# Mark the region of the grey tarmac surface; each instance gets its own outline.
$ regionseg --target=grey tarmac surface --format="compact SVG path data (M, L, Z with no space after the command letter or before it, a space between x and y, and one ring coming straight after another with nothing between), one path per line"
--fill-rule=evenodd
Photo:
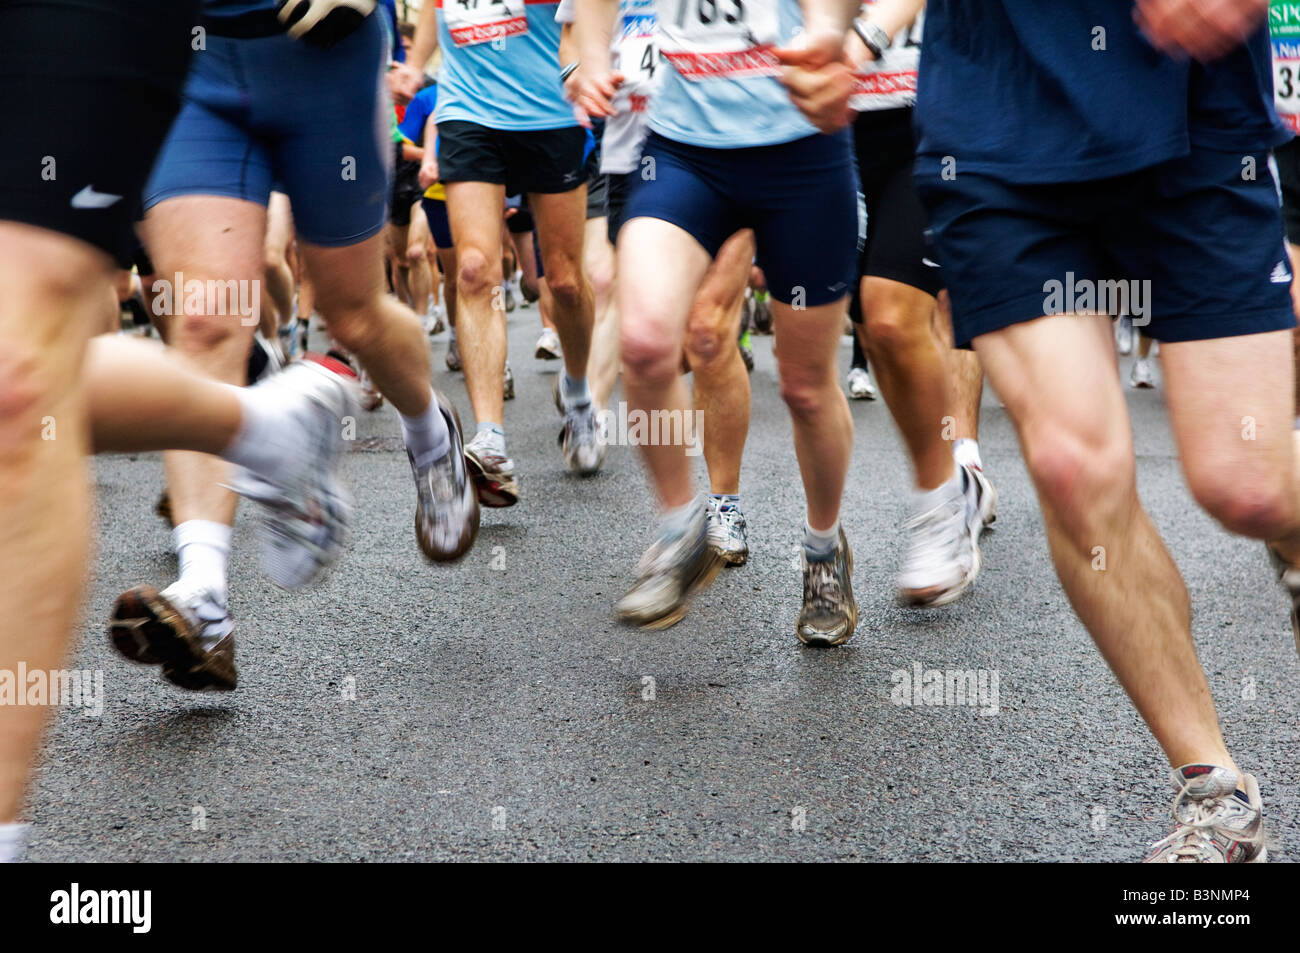
M74 665L104 672L105 706L99 718L64 709L49 737L32 800L30 861L753 860L1133 860L1168 830L1170 795L1163 758L1066 603L1052 570L1035 501L1006 416L986 392L982 447L987 472L1002 495L996 530L984 539L984 570L973 591L954 605L926 612L896 606L891 581L899 556L909 470L884 402L851 404L857 430L843 519L855 551L860 623L852 642L830 652L803 648L793 636L800 591L795 559L802 526L802 495L769 339L755 336L754 413L741 486L753 553L749 566L726 570L678 627L652 634L620 627L610 609L646 543L653 513L634 448L612 447L604 473L589 481L568 476L559 454L550 378L559 366L533 360L537 310L520 308L509 317L518 399L506 406L510 448L523 476L521 505L485 512L477 547L455 568L427 566L412 540L413 492L392 409L364 416L345 468L359 501L354 544L327 580L299 595L278 591L260 576L251 542L251 507L240 510L232 582L241 685L235 694L189 694L113 654L103 628L113 598L130 584L169 584L175 570L167 530L151 511L163 479L157 455L96 459L101 534ZM1300 671L1285 608L1260 544L1228 536L1197 508L1185 490L1159 392L1130 392L1142 496L1193 591L1194 632L1235 758L1260 778L1273 859L1300 857ZM998 714L962 707L894 705L895 674L914 667L996 672ZM461 377L443 370L446 335L434 340L436 379L471 419Z

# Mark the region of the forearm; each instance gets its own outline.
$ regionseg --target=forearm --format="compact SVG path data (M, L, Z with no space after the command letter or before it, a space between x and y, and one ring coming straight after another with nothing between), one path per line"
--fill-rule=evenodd
M925 0L878 0L862 10L861 18L881 28L887 34L892 37L915 20L925 5Z
M808 34L827 33L837 33L841 35L847 32L860 7L860 0L799 0L803 13L804 29Z
M559 47L559 61L558 65L562 68L573 62L577 61L579 53L574 24L566 23L562 25Z
M608 70L610 63L610 51L614 26L618 12L618 0L575 0L575 25L576 54L579 61L601 72Z
M414 37L408 52L407 64L422 72L436 50L438 43L436 13L436 4L431 0L427 0L421 7Z

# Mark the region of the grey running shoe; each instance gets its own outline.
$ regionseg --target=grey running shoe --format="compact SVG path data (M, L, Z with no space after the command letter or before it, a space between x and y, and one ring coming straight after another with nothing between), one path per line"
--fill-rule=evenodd
M797 636L804 644L817 647L837 646L847 641L853 634L856 626L858 611L852 588L853 556L842 527L837 546L825 560L808 560L806 550L801 555L803 574L803 604L797 620Z
M269 397L290 410L291 422L284 435L284 455L293 465L288 476L275 483L241 468L237 473L230 488L264 507L259 530L263 567L274 583L290 590L305 585L336 560L347 538L353 510L351 497L337 477L344 449L343 418L356 415L355 375L339 362L313 355L258 384L253 390L274 389Z
M515 398L515 380L509 363L507 360L505 367L503 389L503 399L507 400L511 400Z
M1267 546L1268 553L1279 580L1290 597L1291 603L1291 621L1296 649L1300 654L1300 567L1293 567L1284 562L1271 546Z
M1177 827L1170 835L1152 845L1144 863L1259 863L1267 861L1267 851L1262 838L1262 804L1256 779L1248 774L1240 776L1226 768L1205 764L1190 764L1172 770L1170 776L1177 793L1171 810ZM1237 791L1239 780L1242 791Z
M709 543L727 566L741 566L747 563L749 552L747 541L747 526L745 518L738 505L731 503L722 504L715 498L711 496L707 500L708 539Z
M513 461L495 449L483 433L478 433L465 447L465 455L475 487L478 499L482 505L495 508L508 507L516 504L520 500L519 488Z
M412 458L411 463L417 490L417 508L415 518L415 531L418 544L427 558L435 562L445 562L457 560L470 549L478 532L480 520L479 503L473 480L469 477L459 417L455 409L443 395L435 390L434 397L450 432L451 444L447 453L422 469L417 469Z
M1122 314L1115 323L1115 334L1118 353L1123 356L1129 355L1133 351L1135 333L1131 317Z
M979 467L961 464L973 486L974 494L968 496L968 522L973 531L984 532L996 521L998 496L995 488Z
M594 406L589 402L565 409L563 426L558 438L562 453L570 471L582 476L592 476L598 472L605 458L606 444L601 432Z
M721 567L721 559L708 543L705 519L701 518L691 530L675 538L661 537L643 555L638 563L636 583L616 602L616 611L623 621L651 630L661 630L673 626L685 616L690 596L710 585Z
M878 392L867 367L854 367L849 370L846 382L847 391L850 398L856 400L877 400Z
M456 372L461 371L463 367L458 345L458 338L453 336L450 340L445 357L445 363L448 370Z
M981 483L963 466L963 491L925 512L912 513L904 522L903 528L907 538L907 549L897 583L900 599L904 604L922 607L935 607L951 603L967 590L978 574L982 562L977 539L984 525L981 515L988 498L982 504L980 498Z
M160 593L151 586L138 586L121 595L114 605L108 629L110 640L120 654L135 663L161 665L164 678L180 687L192 690L234 690L237 686L237 672L234 659L233 622L224 602L210 590L191 587L179 581Z
M1129 386L1135 389L1150 389L1155 387L1155 375L1149 358L1138 357L1134 363L1130 375Z

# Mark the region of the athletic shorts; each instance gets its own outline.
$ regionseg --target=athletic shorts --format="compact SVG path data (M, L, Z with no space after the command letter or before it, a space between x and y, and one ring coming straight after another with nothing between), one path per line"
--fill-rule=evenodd
M626 205L632 186L632 181L637 172L607 174L606 179L606 196L605 213L607 221L607 230L610 243L616 245L618 232L625 220Z
M426 196L420 200L427 219L435 247L442 250L454 248L446 207L445 200L430 198Z
M865 241L859 261L859 275L893 280L936 296L943 287L941 272L926 236L926 218L914 181L915 142L912 131L912 109L860 113L853 126L860 186L867 214Z
M506 219L507 230L513 234L523 234L534 231L535 223L531 210L522 196L515 195L507 197L507 207L512 207L516 209L515 213Z
M929 214L933 240L952 301L955 343L965 347L977 336L1049 314L1077 311L1116 311L1120 302L1145 334L1159 341L1202 340L1271 331L1295 326L1289 291L1291 277L1277 192L1265 153L1244 154L1195 148L1189 155L1123 176L1089 182L1030 185L1009 184L977 172L961 171L949 180L917 176L917 187Z
M587 179L587 201L586 218L590 220L606 216L606 199L607 177L599 171L599 153L595 152L588 160Z
M370 16L359 29L328 50L281 35L233 39L207 30L205 52L195 57L181 109L146 190L146 207L183 195L223 196L266 204L274 181L290 197L297 235L310 244L342 247L366 240L383 229L387 221L393 158L389 97L380 67L387 36L380 16Z
M168 128L181 106L181 93L191 56L191 31L199 15L197 0L69 0L40 3L0 2L0 124L5 140L0 152L0 220L26 224L69 236L104 252L120 267L129 269L137 241L133 227L140 215L143 189Z
M424 191L418 183L420 162L402 159L402 143L394 143L394 169L389 218L391 224L398 227L406 227L410 225L412 210L415 203L420 201Z
M1275 148L1274 153L1277 165L1283 218L1287 240L1293 244L1300 245L1300 138L1296 138L1281 146Z
M585 183L583 155L586 142L586 131L579 126L537 131L496 130L464 119L438 123L437 149L440 178L444 183L463 181L484 182L504 185L508 195L523 193L564 193L579 187Z
M647 217L670 222L687 231L713 258L729 236L746 227L755 230L758 263L774 298L784 303L811 308L837 301L849 292L856 270L857 204L850 140L847 131L830 135L815 135L776 145L727 149L709 148L677 143L651 131L644 148L641 167L654 170L652 176L634 176L623 220Z

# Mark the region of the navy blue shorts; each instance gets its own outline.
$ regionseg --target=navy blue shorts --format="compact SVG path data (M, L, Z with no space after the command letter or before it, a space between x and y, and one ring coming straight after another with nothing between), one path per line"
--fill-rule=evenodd
M1078 183L1015 185L959 168L950 179L918 172L916 183L929 215L931 235L952 302L955 343L966 347L977 336L1050 314L1078 311L1111 311L1119 299L1145 334L1159 341L1201 340L1272 331L1295 326L1289 291L1291 277L1276 186L1265 155L1194 150L1187 156L1123 176Z
M181 111L171 130L145 190L145 208L179 195L215 195L266 204L274 183L290 197L296 231L304 241L321 246L347 246L370 238L386 225L394 151L391 138L391 104L380 65L387 38L380 16L372 16L355 32L328 50L282 35L241 39L207 33L205 51L194 56Z
M435 247L442 250L454 248L445 201L424 196L421 200L421 204L426 216Z
M777 145L728 149L705 148L675 142L651 132L644 147L640 175L632 176L623 222L644 216L670 222L690 233L713 258L733 233L749 227L755 231L758 264L763 270L771 295L785 304L815 308L846 296L856 275L857 207L851 140L847 131L828 136L816 135Z

